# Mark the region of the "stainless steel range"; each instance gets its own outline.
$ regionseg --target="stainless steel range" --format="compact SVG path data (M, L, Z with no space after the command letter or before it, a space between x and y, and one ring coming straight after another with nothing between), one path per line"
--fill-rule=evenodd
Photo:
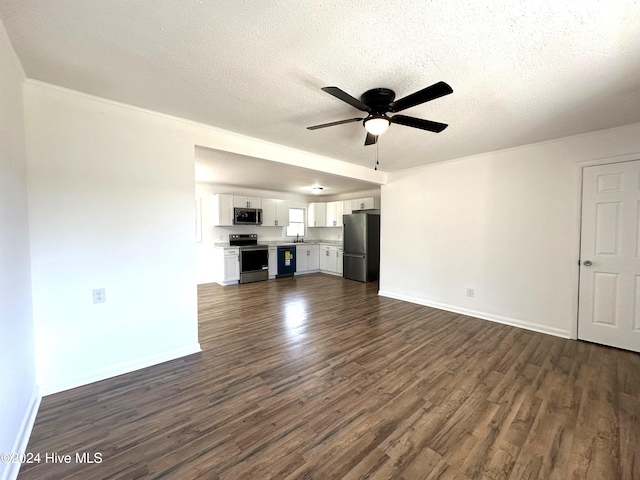
M268 280L268 245L259 245L257 239L257 234L229 234L229 245L239 247L240 253L240 279L239 283L245 283Z

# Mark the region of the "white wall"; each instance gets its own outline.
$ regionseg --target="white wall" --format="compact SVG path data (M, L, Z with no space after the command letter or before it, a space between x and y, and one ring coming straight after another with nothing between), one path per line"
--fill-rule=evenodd
M29 234L27 210L27 190L25 148L23 121L23 91L24 73L7 37L4 25L0 21L0 367L2 371L0 382L0 452L24 452L39 403L39 395L36 386L29 251ZM13 478L17 473L17 466L0 462L0 479Z
M25 84L26 133L34 321L35 325L37 380L43 394L63 390L198 351L197 330L196 263L194 194L195 190L194 151L196 145L377 182L386 181L384 174L333 159L304 152L173 117L75 92L28 79ZM106 303L93 305L91 291L95 288L106 288Z
M577 162L636 153L640 155L640 123L629 126L486 154L391 174L387 185L382 185L381 294L567 337L575 330L577 296L580 169ZM467 287L476 290L473 299L466 296Z
M26 86L26 119L31 253L38 382L44 395L198 351L196 286L194 281L193 208L194 174L193 144L188 144L173 128L173 120L115 104L28 82ZM92 304L93 288L106 288L106 303Z

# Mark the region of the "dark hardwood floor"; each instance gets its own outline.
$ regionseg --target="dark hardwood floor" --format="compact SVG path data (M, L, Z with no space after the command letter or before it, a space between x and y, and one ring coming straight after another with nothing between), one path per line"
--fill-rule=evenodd
M376 286L315 274L252 284L223 287L213 284L199 287L200 335L202 353L43 398L27 452L101 455L101 463L33 464L22 467L19 479L104 479L108 478L231 479L409 479L448 480L546 479L640 480L640 355L583 342L568 340L381 297L376 295Z

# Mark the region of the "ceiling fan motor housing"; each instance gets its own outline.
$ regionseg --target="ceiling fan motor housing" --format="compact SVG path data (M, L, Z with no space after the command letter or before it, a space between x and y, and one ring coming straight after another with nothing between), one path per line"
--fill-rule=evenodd
M372 114L383 114L389 111L389 106L395 99L395 93L393 90L385 88L374 88L376 89L369 90L362 94L361 101L365 104L370 107Z

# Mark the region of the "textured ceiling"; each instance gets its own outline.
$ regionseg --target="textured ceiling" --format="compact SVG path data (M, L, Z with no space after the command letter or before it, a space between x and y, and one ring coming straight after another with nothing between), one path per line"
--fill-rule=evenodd
M454 93L402 113L451 124L439 135L394 124L379 142L380 169L390 171L640 121L640 7L638 1L510 1L391 0L343 1L133 0L0 0L0 16L28 77L118 101L170 114L372 168L375 161L375 147L363 147L365 132L360 122L308 132L306 126L354 117L362 113L319 90L324 86L337 86L357 97L364 91L376 87L392 88L399 98L443 79L452 86Z

